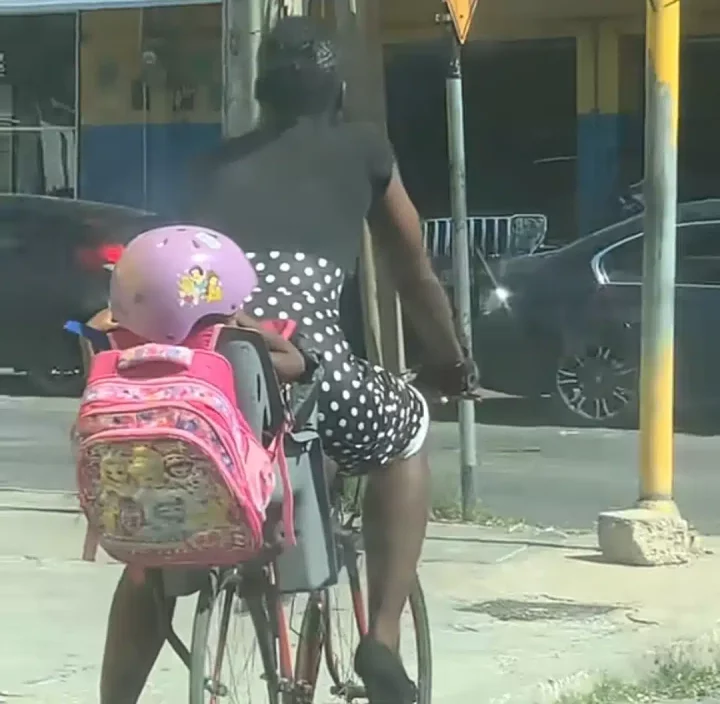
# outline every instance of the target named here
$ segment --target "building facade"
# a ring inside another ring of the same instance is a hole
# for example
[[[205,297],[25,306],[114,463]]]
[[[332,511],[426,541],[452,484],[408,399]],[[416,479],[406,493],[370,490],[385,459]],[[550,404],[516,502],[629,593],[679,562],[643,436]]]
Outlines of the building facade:
[[[618,193],[642,177],[644,90],[645,0],[492,0],[479,2],[465,55],[466,86],[465,90],[470,210],[481,211],[506,208],[525,209],[524,202],[558,215],[550,218],[551,235],[562,241],[587,232],[615,217]],[[713,86],[709,69],[720,60],[720,6],[713,0],[684,0],[682,12],[680,175],[680,199],[720,195],[720,136],[715,128],[720,112],[720,92]],[[398,0],[384,3],[384,34],[389,45],[441,42],[440,31],[432,22],[439,5],[433,0]],[[431,82],[427,66],[419,90]],[[429,105],[416,95],[414,109]],[[565,193],[573,199],[572,205],[563,203]],[[422,129],[417,122],[410,129]]]
[[[169,4],[126,1],[66,2],[14,1],[0,9],[0,71],[0,191],[65,195],[135,206],[170,213],[176,208],[183,187],[182,176],[191,157],[220,140],[221,70],[221,6],[217,3]]]
[[[0,25],[0,190],[71,194],[172,213],[183,198],[183,174],[194,155],[220,140],[222,99],[221,6],[205,1],[186,4],[139,0],[5,0]],[[551,233],[561,242],[589,231],[609,218],[620,190],[641,177],[644,61],[644,0],[494,0],[479,3],[471,36],[465,52],[466,112],[470,211],[474,213],[538,210],[550,214]],[[384,0],[381,4],[390,130],[405,177],[424,215],[446,215],[448,206],[444,77],[447,53],[446,31],[434,21],[442,6],[437,0]],[[720,110],[720,95],[710,72],[720,56],[720,7],[715,0],[685,0],[681,126],[681,192],[685,183],[692,196],[720,194],[715,187],[720,140],[714,127]]]

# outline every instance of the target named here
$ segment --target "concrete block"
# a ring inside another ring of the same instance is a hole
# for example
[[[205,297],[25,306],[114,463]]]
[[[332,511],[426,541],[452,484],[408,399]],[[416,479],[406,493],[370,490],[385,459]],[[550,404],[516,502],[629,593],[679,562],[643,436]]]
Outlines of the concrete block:
[[[598,521],[598,543],[604,557],[610,562],[629,565],[650,566],[681,564],[688,562],[695,553],[693,537],[686,521],[679,516],[641,508],[634,508],[625,510],[611,511],[600,514]]]

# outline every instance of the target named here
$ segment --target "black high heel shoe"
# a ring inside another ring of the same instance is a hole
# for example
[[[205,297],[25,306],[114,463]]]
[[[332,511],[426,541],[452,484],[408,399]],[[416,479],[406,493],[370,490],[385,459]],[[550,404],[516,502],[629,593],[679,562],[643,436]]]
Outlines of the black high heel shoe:
[[[362,680],[365,686],[369,704],[416,704],[418,697],[418,691],[416,686],[409,678],[398,654],[383,644],[367,636],[362,639],[355,654],[354,665],[355,671]]]

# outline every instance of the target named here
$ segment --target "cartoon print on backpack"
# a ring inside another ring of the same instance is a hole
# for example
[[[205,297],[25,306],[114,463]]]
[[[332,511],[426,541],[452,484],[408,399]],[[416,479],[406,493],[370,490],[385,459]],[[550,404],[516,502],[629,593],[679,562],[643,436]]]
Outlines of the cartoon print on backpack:
[[[152,496],[148,495],[143,501],[146,517],[145,532],[147,539],[157,542],[174,543],[182,542],[186,540],[190,532],[187,528],[188,509],[181,491],[167,491],[165,492],[154,492]]]
[[[210,486],[206,483],[197,498],[196,510],[193,517],[193,528],[198,531],[204,531],[214,529],[224,528],[231,522],[230,517],[232,504],[229,494],[221,487],[216,485]]]
[[[165,474],[165,466],[162,454],[156,449],[152,447],[144,445],[135,445],[132,450],[132,456],[128,468],[128,473],[134,482],[134,486],[140,489],[160,489],[164,488],[167,482]]]
[[[186,491],[186,505],[188,512],[188,522],[193,530],[206,530],[212,528],[227,527],[229,520],[230,497],[226,490],[211,479],[212,467],[206,458],[192,454],[184,443],[179,443],[168,448],[164,455],[165,468],[172,486],[183,487]]]
[[[106,532],[112,535],[118,535],[120,524],[120,496],[116,493],[112,491],[107,491],[102,494],[100,500],[101,513],[100,516],[100,522]]]
[[[176,486],[182,485],[187,483],[191,485],[188,488],[192,490],[194,475],[196,474],[193,460],[188,455],[187,448],[184,443],[176,443],[164,448],[163,457],[164,469],[167,475],[170,484]]]
[[[110,445],[102,445],[93,449],[98,457],[99,483],[98,489],[99,493],[100,521],[108,533],[115,534],[121,533],[121,500],[130,499],[135,492],[134,482],[129,472],[129,462],[130,458],[127,448]]]
[[[129,463],[129,457],[125,449],[110,445],[106,445],[99,449],[100,459],[99,465],[100,487],[101,501],[106,494],[123,495],[128,495],[133,490],[129,484],[130,476],[128,471]]]
[[[118,503],[117,528],[120,530],[116,531],[123,537],[131,537],[135,535],[142,529],[145,524],[145,515],[142,506],[134,500],[124,497],[120,497]]]
[[[221,534],[237,522],[233,502],[227,490],[212,479],[212,466],[207,458],[183,441],[173,440],[148,443],[104,443],[87,447],[85,470],[97,478],[91,483],[98,488],[98,521],[105,533],[119,540],[132,538],[171,545],[184,542],[193,537],[202,542],[215,543],[223,538]],[[176,412],[172,417],[159,413],[153,419],[158,425],[167,427],[183,425],[198,438],[217,444],[214,431],[199,419],[185,418]],[[246,539],[241,533],[233,538],[234,545],[243,545]],[[224,462],[232,462],[228,454],[219,452]]]

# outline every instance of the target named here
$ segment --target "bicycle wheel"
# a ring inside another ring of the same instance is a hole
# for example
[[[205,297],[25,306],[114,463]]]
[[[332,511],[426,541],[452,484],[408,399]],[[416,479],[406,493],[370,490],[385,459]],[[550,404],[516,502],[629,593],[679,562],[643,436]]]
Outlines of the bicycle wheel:
[[[192,636],[189,699],[190,704],[248,704],[253,701],[280,704],[280,698],[274,638],[265,599],[262,595],[247,595],[242,601],[238,595],[239,581],[225,581],[218,586],[208,585],[199,595],[194,619]],[[235,668],[233,658],[244,651],[246,655],[238,660],[240,668]],[[217,619],[217,629],[212,628]]]
[[[308,674],[318,674],[316,665],[319,661],[319,648],[323,648],[326,668],[331,680],[330,694],[341,701],[352,702],[366,700],[366,695],[362,683],[355,673],[353,663],[355,651],[365,628],[366,609],[361,566],[362,553],[357,553],[355,567],[348,570],[349,590],[344,583],[315,595],[308,602],[301,631],[301,641],[298,647],[298,660],[306,664]],[[425,598],[419,581],[417,577],[401,621],[400,653],[409,676],[418,687],[418,704],[430,704],[432,688],[432,659],[430,630]],[[314,680],[310,685],[315,689]]]

